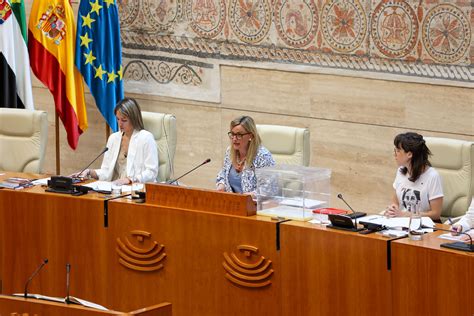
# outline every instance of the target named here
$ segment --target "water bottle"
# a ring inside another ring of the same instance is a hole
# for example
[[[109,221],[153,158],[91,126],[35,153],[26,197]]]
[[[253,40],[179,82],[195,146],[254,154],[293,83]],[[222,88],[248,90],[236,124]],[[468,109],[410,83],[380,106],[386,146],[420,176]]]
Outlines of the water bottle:
[[[410,213],[409,227],[408,228],[409,234],[409,238],[412,240],[422,240],[422,237],[424,233],[422,227],[422,220],[421,213],[419,207],[414,207]]]

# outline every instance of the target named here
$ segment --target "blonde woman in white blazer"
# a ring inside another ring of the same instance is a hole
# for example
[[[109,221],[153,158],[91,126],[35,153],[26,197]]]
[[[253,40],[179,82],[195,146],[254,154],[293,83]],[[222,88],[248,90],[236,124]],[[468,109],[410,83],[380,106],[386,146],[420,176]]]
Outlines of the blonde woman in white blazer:
[[[89,169],[85,170],[82,176],[89,176],[96,179],[104,181],[114,181],[114,183],[121,185],[136,182],[144,183],[147,182],[155,182],[158,174],[158,153],[156,144],[153,135],[144,129],[142,117],[140,108],[136,100],[129,98],[125,98],[117,104],[114,110],[118,123],[120,131],[112,134],[109,138],[107,142],[108,151],[106,152],[100,169]]]

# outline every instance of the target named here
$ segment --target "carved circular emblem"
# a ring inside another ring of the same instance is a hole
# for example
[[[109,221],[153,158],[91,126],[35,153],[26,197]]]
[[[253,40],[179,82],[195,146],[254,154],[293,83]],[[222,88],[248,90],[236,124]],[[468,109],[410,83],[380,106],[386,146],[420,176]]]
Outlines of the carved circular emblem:
[[[358,0],[328,0],[322,10],[321,26],[323,35],[328,44],[334,49],[339,52],[351,52],[360,46],[366,36],[367,30],[367,20],[363,8]]]
[[[250,288],[259,288],[268,286],[272,283],[271,279],[274,271],[272,268],[272,261],[262,256],[258,256],[258,248],[250,245],[237,245],[238,255],[231,253],[230,255],[226,252],[222,255],[224,256],[223,267],[226,272],[225,277],[231,282],[237,285]]]
[[[226,8],[224,0],[188,0],[186,9],[188,18],[190,21],[190,25],[194,32],[202,37],[209,38],[213,38],[219,34],[224,27],[226,14],[225,13]]]
[[[446,4],[442,4],[433,8],[427,13],[422,26],[422,37],[424,45],[429,55],[439,62],[446,63],[451,63],[457,61],[463,57],[469,47],[471,39],[471,33],[469,20],[460,9],[452,5]]]
[[[414,10],[404,1],[389,0],[391,1],[382,2],[377,6],[373,12],[371,24],[371,34],[375,45],[381,53],[388,57],[394,58],[403,57],[412,51],[417,43],[419,27],[417,17]]]
[[[137,17],[139,12],[140,2],[127,0],[117,2],[119,14],[120,24],[121,29],[125,29],[131,26]]]
[[[318,26],[318,12],[313,0],[277,0],[275,7],[275,24],[279,35],[287,45],[295,47],[302,47],[308,45],[314,38],[316,34]]]
[[[144,0],[143,11],[145,16],[147,20],[152,26],[155,31],[165,31],[169,30],[172,25],[178,20],[182,13],[182,0]]]
[[[232,30],[241,41],[248,43],[258,43],[268,34],[271,24],[271,9],[268,0],[248,0],[244,1],[240,0],[231,0],[231,3],[229,7],[229,21]]]

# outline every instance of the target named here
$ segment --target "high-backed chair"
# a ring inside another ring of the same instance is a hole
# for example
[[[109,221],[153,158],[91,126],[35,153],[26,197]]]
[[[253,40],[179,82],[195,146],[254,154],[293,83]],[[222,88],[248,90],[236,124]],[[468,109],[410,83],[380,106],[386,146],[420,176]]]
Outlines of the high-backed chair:
[[[271,153],[277,164],[284,164],[309,166],[310,158],[310,133],[309,129],[286,126],[274,125],[257,125],[257,129],[262,141],[263,146],[267,148]]]
[[[173,163],[176,149],[177,137],[176,120],[175,115],[142,111],[143,122],[145,129],[152,133],[157,144],[159,159],[159,171],[157,181],[161,182],[169,180],[173,173]]]
[[[46,149],[48,136],[48,124],[47,113],[43,111],[20,109],[0,108],[0,170],[33,173],[41,173],[43,168]]]
[[[468,208],[474,193],[474,143],[472,142],[453,139],[430,137],[424,137],[427,145],[433,155],[430,159],[432,166],[436,168],[442,179],[444,197],[441,218],[443,222],[448,218],[456,218],[465,214]]]

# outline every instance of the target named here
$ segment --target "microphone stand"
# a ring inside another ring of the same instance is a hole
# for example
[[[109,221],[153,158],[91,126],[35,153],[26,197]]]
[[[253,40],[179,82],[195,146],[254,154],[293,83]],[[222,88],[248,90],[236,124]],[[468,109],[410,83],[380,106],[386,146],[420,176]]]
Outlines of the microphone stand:
[[[84,168],[78,173],[76,177],[73,177],[73,179],[80,179],[80,177],[79,176],[88,168],[100,157],[106,152],[108,151],[108,147],[105,147],[99,155],[94,159]]]
[[[43,261],[37,268],[30,277],[25,284],[24,294],[24,298],[26,299],[28,294],[28,286],[29,284],[32,280],[39,272],[44,266],[45,265],[48,263],[48,259],[46,257]]]
[[[212,160],[209,158],[197,166],[187,172],[179,177],[175,179],[171,180],[168,181],[167,184],[172,184],[176,182],[180,179],[197,169],[202,166],[210,162]]]
[[[367,213],[353,211],[355,210],[346,202],[341,193],[340,193],[336,196],[340,199],[347,205],[352,212],[352,214],[346,215],[353,219],[356,219],[360,217],[363,217],[367,215]]]
[[[70,271],[71,267],[70,263],[67,263],[66,266],[66,298],[65,300],[66,304],[70,304],[71,303],[70,300]]]

